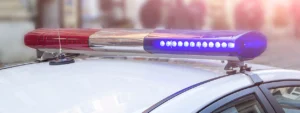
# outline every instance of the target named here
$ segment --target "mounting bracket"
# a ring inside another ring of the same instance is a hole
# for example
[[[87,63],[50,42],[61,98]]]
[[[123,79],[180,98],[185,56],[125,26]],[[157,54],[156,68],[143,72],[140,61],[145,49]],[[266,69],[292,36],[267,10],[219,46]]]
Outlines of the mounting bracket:
[[[76,61],[74,59],[66,56],[66,55],[62,53],[58,55],[55,60],[50,61],[49,64],[50,65],[61,65],[74,63]]]
[[[228,61],[224,69],[225,71],[226,69],[226,73],[230,75],[235,74],[237,73],[237,69],[235,68],[239,68],[239,72],[251,71],[251,67],[247,67],[249,66],[243,62],[245,61]]]

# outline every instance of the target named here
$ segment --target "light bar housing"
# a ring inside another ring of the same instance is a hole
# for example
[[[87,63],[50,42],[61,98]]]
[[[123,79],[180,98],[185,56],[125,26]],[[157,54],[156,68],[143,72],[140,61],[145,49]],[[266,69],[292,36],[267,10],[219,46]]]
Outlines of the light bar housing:
[[[59,36],[61,42],[62,48],[65,53],[77,53],[93,55],[126,56],[140,56],[161,57],[184,58],[216,59],[219,60],[244,61],[253,59],[261,54],[266,50],[267,44],[267,40],[265,36],[259,32],[253,31],[212,31],[190,30],[162,30],[144,29],[140,30],[136,29],[37,29],[25,35],[25,39],[24,40],[26,45],[33,48],[48,52],[58,52],[59,46]]]

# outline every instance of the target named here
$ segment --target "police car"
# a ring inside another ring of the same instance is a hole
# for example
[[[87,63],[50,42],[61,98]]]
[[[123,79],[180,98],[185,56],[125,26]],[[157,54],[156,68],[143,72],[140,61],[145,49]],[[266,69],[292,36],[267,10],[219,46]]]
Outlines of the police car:
[[[24,40],[25,45],[43,52],[38,61],[29,63],[5,67],[0,70],[0,113],[7,113],[211,113],[300,113],[300,72],[298,71],[247,63],[247,62],[261,55],[267,47],[267,41],[265,36],[258,32],[252,31],[213,31],[181,30],[146,30],[112,29],[37,29],[25,35]]]

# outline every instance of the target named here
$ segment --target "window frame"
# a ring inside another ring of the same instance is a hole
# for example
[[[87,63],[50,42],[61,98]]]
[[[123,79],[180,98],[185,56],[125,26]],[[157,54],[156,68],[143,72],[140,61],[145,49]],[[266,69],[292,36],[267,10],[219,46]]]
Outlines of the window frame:
[[[259,86],[262,91],[265,95],[267,99],[268,99],[270,103],[273,107],[276,112],[279,113],[285,113],[283,109],[279,103],[277,101],[275,97],[271,94],[270,89],[278,88],[283,87],[300,87],[300,81],[298,80],[289,80],[285,81],[277,81],[263,84]]]
[[[255,96],[257,100],[261,105],[265,112],[270,113],[275,113],[275,110],[274,110],[269,102],[263,93],[259,88],[258,86],[252,86],[254,87],[247,88],[222,97],[209,105],[198,111],[198,113],[207,113],[212,112],[219,109],[220,108],[225,106],[231,102],[233,102],[239,99],[249,95],[255,95]]]

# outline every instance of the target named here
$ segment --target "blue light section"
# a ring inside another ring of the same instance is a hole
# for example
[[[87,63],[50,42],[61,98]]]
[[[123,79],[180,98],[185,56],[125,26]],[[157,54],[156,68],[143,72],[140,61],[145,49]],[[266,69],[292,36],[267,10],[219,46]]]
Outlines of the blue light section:
[[[144,39],[144,48],[147,52],[155,54],[175,54],[194,55],[217,56],[231,56],[236,58],[242,61],[246,60],[250,60],[258,56],[264,52],[267,46],[267,41],[265,36],[258,32],[247,32],[217,31],[214,35],[214,31],[205,31],[207,32],[201,31],[179,31],[175,33],[174,31],[160,30],[162,31],[156,31]],[[161,43],[164,42],[165,44]]]
[[[186,40],[180,39],[172,39],[174,40],[168,39],[161,39],[153,42],[155,43],[153,44],[154,48],[156,48],[163,51],[172,51],[179,52],[177,51],[188,52],[199,52],[204,51],[215,52],[230,51],[234,51],[235,47],[234,46],[234,42],[230,41],[224,41],[216,40],[218,41],[213,40],[209,41],[197,40],[190,40],[184,39]],[[230,45],[232,46],[228,46],[221,48],[220,47],[220,42],[223,43],[225,43],[226,45]],[[166,46],[165,46],[160,42],[167,42]],[[184,42],[183,45],[182,47],[182,42]],[[178,42],[178,47],[177,45]]]

